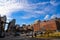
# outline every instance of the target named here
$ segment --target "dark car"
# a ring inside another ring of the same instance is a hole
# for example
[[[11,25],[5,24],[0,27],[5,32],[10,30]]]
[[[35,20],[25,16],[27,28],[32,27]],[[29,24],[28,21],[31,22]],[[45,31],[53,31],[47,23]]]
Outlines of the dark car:
[[[20,33],[18,32],[16,32],[14,36],[20,36]]]

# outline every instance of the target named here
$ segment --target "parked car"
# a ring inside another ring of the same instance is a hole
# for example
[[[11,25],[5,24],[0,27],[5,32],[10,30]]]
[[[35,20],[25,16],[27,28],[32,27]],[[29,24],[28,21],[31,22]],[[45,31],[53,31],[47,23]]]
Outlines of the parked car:
[[[18,32],[16,32],[14,36],[20,36],[20,33]]]
[[[27,33],[26,36],[32,36],[33,35],[32,32],[31,33]]]

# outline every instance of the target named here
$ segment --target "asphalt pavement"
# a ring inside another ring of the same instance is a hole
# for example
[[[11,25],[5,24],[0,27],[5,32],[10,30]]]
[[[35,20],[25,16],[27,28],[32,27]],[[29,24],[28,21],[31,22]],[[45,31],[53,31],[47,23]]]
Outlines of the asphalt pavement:
[[[0,38],[0,40],[60,40],[60,39],[50,39],[52,38],[48,39],[39,38],[35,38],[24,36],[16,36],[16,37],[11,35],[9,36],[4,37],[6,38]]]

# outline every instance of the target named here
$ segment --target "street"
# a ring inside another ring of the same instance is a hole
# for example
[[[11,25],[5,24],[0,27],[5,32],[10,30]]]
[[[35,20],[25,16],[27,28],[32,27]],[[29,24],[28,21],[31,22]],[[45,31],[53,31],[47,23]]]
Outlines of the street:
[[[34,38],[30,37],[20,36],[13,37],[15,36],[8,36],[10,37],[6,36],[5,38],[0,38],[0,40],[60,40],[60,39],[53,39],[55,38],[51,39],[50,37],[50,39],[40,38]]]

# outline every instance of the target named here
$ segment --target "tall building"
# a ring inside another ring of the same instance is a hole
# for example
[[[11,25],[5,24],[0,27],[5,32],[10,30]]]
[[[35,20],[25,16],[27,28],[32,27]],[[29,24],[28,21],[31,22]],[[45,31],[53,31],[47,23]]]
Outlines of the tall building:
[[[9,22],[7,30],[9,33],[9,31],[13,32],[16,20],[14,18],[13,20]]]
[[[7,20],[6,16],[1,17],[0,15],[0,30],[4,30],[5,28],[6,20]]]
[[[0,37],[5,37],[5,29],[6,19],[7,21],[6,16],[2,16],[4,17],[0,16]]]

